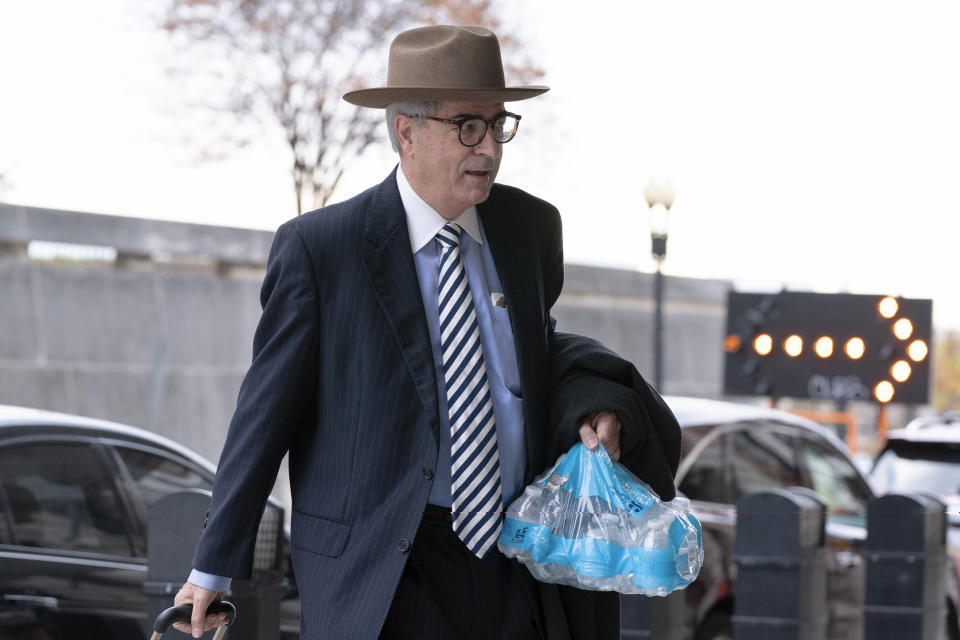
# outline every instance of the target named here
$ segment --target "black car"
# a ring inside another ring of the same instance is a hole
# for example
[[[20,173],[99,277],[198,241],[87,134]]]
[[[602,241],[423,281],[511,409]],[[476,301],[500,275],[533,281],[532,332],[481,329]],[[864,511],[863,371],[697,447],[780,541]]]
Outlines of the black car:
[[[152,503],[165,495],[185,489],[211,489],[215,465],[175,442],[143,430],[104,421],[16,407],[0,406],[0,638],[90,638],[140,640],[145,637],[147,599],[143,587],[147,571],[147,512]],[[291,597],[284,603],[282,629],[285,638],[299,637],[299,602]]]

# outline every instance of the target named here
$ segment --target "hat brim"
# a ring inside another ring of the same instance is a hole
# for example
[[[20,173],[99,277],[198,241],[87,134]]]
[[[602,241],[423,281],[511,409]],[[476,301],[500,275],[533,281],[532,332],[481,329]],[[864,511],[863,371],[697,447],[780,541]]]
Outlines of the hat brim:
[[[426,87],[384,87],[358,90],[349,92],[343,95],[344,100],[358,106],[373,108],[384,108],[396,102],[445,101],[491,103],[517,101],[532,98],[547,92],[550,87],[542,86],[519,86],[500,88],[448,88]]]

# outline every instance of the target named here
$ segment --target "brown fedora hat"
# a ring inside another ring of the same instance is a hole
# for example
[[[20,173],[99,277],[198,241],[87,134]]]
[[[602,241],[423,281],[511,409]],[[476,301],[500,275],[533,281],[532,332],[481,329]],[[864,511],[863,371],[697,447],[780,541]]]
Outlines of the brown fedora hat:
[[[347,92],[343,97],[348,102],[362,107],[384,108],[391,103],[424,101],[495,102],[517,101],[534,97],[550,90],[545,86],[505,86],[499,43],[494,33],[485,28],[438,25],[415,28],[401,33],[392,42],[389,55],[387,86]]]

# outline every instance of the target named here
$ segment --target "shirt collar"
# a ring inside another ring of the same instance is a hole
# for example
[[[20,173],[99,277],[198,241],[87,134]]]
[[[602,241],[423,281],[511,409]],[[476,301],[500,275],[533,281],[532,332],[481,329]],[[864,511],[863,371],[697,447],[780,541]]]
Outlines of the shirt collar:
[[[483,244],[479,226],[477,211],[475,206],[471,206],[453,220],[447,220],[416,194],[403,173],[402,167],[398,167],[396,174],[397,185],[405,212],[412,252],[416,253],[430,242],[447,222],[456,222],[470,235],[477,244]]]

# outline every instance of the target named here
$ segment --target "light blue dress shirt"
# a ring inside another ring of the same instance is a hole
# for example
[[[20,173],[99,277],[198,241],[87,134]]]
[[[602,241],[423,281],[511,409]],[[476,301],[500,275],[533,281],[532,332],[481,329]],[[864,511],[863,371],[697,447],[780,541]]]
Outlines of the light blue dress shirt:
[[[477,315],[481,341],[493,405],[500,460],[502,492],[505,506],[522,490],[525,466],[523,403],[516,349],[507,306],[503,298],[503,290],[475,207],[470,207],[454,220],[447,220],[434,210],[413,191],[402,171],[397,169],[397,183],[406,213],[411,244],[433,352],[439,401],[440,429],[439,456],[429,501],[434,504],[447,507],[451,505],[450,468],[450,431],[439,334],[438,287],[440,256],[435,236],[447,222],[455,222],[463,228],[460,243],[460,251]]]
[[[398,187],[405,211],[411,246],[431,342],[436,375],[440,420],[440,440],[438,461],[429,498],[430,503],[447,507],[451,506],[450,433],[439,333],[438,286],[440,256],[435,236],[446,223],[455,222],[462,227],[460,250],[476,312],[493,405],[500,460],[502,492],[505,507],[522,491],[525,467],[523,400],[514,337],[502,288],[476,208],[472,206],[453,221],[446,220],[415,193],[399,167],[396,173]],[[192,584],[215,591],[227,591],[232,579],[202,572],[194,569],[187,580]]]

